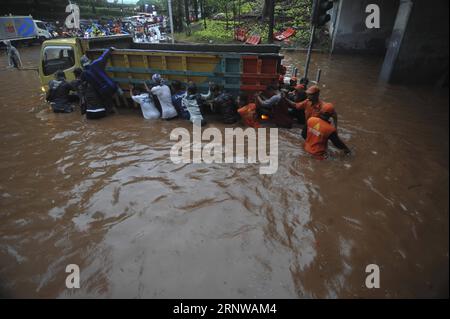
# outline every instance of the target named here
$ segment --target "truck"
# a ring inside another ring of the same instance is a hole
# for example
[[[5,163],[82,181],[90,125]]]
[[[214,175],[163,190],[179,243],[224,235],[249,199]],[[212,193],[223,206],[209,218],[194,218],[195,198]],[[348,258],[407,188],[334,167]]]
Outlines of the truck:
[[[39,42],[43,42],[43,41],[51,39],[52,38],[54,38],[47,27],[46,23],[40,20],[34,20],[34,22],[36,26],[37,33],[37,37]]]
[[[106,71],[109,75],[123,90],[127,91],[129,84],[141,85],[145,82],[151,84],[150,78],[153,74],[158,73],[169,82],[176,80],[186,83],[192,81],[197,84],[200,90],[207,90],[208,84],[212,81],[223,86],[226,90],[235,95],[242,91],[250,93],[266,89],[267,85],[278,82],[279,75],[282,71],[281,61],[283,57],[280,53],[280,45],[263,45],[253,46],[241,44],[237,45],[186,44],[180,43],[171,44],[161,43],[134,43],[131,36],[117,35],[112,36],[93,38],[76,38],[54,39],[42,42],[39,69],[39,75],[43,91],[48,91],[48,82],[53,78],[53,74],[59,69],[64,70],[67,79],[74,79],[73,70],[80,66],[80,59],[84,54],[92,60],[101,55],[103,51],[110,47],[115,48],[106,66]]]
[[[31,16],[13,16],[4,16],[0,17],[0,41],[4,41],[7,40],[16,42],[19,41],[24,41],[30,43],[35,42],[38,38],[38,32],[36,24]]]

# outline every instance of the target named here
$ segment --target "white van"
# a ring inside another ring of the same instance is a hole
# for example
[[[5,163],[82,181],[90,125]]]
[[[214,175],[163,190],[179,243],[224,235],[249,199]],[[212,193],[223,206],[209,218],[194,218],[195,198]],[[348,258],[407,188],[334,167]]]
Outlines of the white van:
[[[39,20],[34,20],[36,27],[37,32],[39,41],[44,42],[42,41],[48,40],[52,38],[52,36],[48,30],[44,22]]]

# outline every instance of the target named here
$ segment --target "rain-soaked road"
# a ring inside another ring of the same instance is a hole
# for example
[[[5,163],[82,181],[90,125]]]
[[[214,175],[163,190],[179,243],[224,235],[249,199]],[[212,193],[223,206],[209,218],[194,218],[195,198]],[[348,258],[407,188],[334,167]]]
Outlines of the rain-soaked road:
[[[275,175],[259,175],[259,164],[173,164],[169,157],[171,129],[180,126],[192,129],[187,122],[146,121],[136,112],[125,111],[99,121],[86,121],[78,112],[68,115],[51,113],[43,100],[37,75],[32,71],[5,70],[5,57],[2,51],[0,59],[0,288],[2,297],[69,297],[244,298],[425,297],[448,296],[448,244],[449,237],[448,200],[449,160],[448,123],[448,95],[420,87],[383,86],[376,83],[380,60],[351,56],[316,56],[312,63],[321,65],[324,99],[335,103],[340,116],[340,134],[354,152],[353,158],[316,161],[304,153],[299,129],[279,130],[279,169]],[[74,263],[81,268],[81,289],[65,289],[65,266]],[[381,289],[365,288],[365,266],[374,263],[381,268]],[[29,66],[38,64],[39,47],[21,49],[23,61]],[[303,63],[304,55],[285,53],[285,64]]]

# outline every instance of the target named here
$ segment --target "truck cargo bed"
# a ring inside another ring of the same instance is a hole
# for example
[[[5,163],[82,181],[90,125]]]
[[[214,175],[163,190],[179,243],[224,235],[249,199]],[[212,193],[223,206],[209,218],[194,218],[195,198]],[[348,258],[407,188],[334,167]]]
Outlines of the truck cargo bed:
[[[99,56],[104,49],[111,46],[118,48],[113,53],[106,70],[115,81],[125,88],[129,83],[141,84],[145,81],[150,82],[152,74],[158,73],[170,81],[177,80],[186,83],[193,80],[200,88],[206,89],[210,81],[220,84],[228,91],[236,95],[241,91],[253,92],[265,89],[268,84],[272,84],[278,80],[281,61],[283,57],[279,54],[280,46],[274,45],[263,45],[259,46],[237,45],[187,44],[152,44],[132,43],[131,38],[122,37],[119,41],[107,37],[89,41],[84,47],[88,48],[87,54],[91,59]]]

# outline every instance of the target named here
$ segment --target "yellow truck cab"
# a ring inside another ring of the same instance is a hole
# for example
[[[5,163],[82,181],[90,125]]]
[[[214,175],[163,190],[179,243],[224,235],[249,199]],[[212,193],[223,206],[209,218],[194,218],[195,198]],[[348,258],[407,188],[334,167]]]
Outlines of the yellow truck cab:
[[[130,83],[139,85],[150,81],[152,74],[159,73],[169,82],[176,80],[186,83],[190,81],[195,82],[200,89],[206,90],[210,81],[220,84],[229,92],[236,95],[241,91],[253,92],[264,90],[266,86],[277,82],[281,71],[281,61],[283,57],[279,54],[280,46],[276,45],[222,45],[196,44],[134,43],[131,36],[113,36],[83,39],[79,38],[55,39],[43,42],[41,50],[41,59],[39,67],[39,73],[43,91],[48,91],[48,82],[53,79],[53,74],[60,69],[64,70],[67,80],[74,79],[73,70],[80,66],[80,59],[85,53],[91,60],[101,55],[104,50],[111,47],[116,47],[109,59],[105,71],[125,91]]]
[[[39,67],[39,74],[43,92],[48,90],[48,82],[54,78],[54,73],[60,69],[64,70],[67,79],[70,80],[74,79],[73,71],[75,68],[80,66],[79,63],[80,59],[83,54],[80,47],[77,43],[76,38],[69,38],[65,39],[57,39],[45,41],[42,45]]]
[[[117,36],[110,36],[112,37],[93,38],[89,39],[75,38],[64,38],[48,40],[43,42],[41,48],[39,68],[39,76],[43,91],[48,91],[48,82],[54,78],[54,73],[60,69],[64,70],[67,80],[71,80],[74,79],[73,69],[80,67],[80,58],[92,48],[102,47],[107,48],[113,45],[120,47],[127,46],[130,41],[129,37]]]

